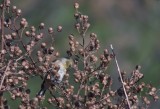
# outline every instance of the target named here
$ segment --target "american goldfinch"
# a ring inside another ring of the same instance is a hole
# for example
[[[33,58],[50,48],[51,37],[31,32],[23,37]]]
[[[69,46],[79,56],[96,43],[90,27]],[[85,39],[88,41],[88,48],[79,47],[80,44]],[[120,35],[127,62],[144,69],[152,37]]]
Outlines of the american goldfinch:
[[[66,73],[67,70],[71,65],[72,67],[73,61],[74,60],[65,58],[61,58],[51,63],[53,65],[58,67],[58,70],[57,68],[55,68],[51,66],[52,67],[48,70],[43,82],[41,85],[41,89],[38,93],[38,96],[44,96],[45,93],[48,88],[52,85],[58,84],[62,82],[60,81],[62,81],[64,76]],[[56,71],[56,73],[53,73],[54,70],[55,72],[56,70],[57,69],[57,73]]]

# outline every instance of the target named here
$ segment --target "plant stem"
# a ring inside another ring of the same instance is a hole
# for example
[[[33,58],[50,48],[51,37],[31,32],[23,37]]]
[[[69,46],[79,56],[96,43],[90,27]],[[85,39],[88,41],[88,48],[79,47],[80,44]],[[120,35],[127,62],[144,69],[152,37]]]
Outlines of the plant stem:
[[[112,45],[112,43],[110,46],[113,54],[114,56],[114,57],[116,64],[119,75],[123,88],[127,102],[129,109],[131,109],[131,107],[127,93],[126,89],[125,88],[124,82],[122,77],[119,65],[115,54],[114,49]]]
[[[7,1],[3,0],[3,4],[1,16],[1,28],[0,26],[1,30],[0,28],[1,32],[1,50],[5,49],[4,48],[4,21],[5,15],[4,17],[5,11],[5,6],[6,8],[5,3]],[[1,61],[2,63],[4,59],[4,56],[2,54]]]
[[[8,63],[8,64],[5,71],[4,72],[3,76],[1,80],[0,87],[0,91],[3,85],[4,80],[6,76],[6,73],[9,68],[11,61],[11,59]]]

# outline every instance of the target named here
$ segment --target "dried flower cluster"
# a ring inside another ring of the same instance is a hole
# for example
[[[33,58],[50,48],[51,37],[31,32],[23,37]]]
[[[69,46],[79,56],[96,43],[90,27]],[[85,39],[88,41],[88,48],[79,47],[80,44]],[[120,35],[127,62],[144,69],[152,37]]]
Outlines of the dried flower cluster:
[[[122,85],[118,89],[114,90],[111,87],[114,82],[109,74],[108,75],[107,69],[111,62],[117,61],[112,47],[112,53],[107,48],[99,57],[97,53],[100,48],[100,42],[97,37],[95,33],[86,34],[86,33],[90,26],[89,17],[79,12],[79,4],[77,3],[74,4],[75,11],[74,16],[76,21],[75,28],[78,34],[76,35],[71,34],[68,36],[70,48],[66,52],[68,56],[75,62],[71,69],[73,71],[67,72],[61,84],[50,84],[49,90],[51,95],[51,98],[45,98],[45,96],[39,96],[31,97],[29,93],[33,90],[28,88],[28,83],[27,83],[31,76],[39,76],[43,79],[50,68],[52,67],[52,73],[55,75],[59,67],[50,63],[58,58],[59,54],[54,47],[54,42],[55,32],[62,32],[62,26],[58,26],[56,30],[52,27],[46,28],[44,23],[40,23],[39,27],[30,26],[26,19],[21,16],[22,11],[15,6],[11,6],[10,0],[4,0],[0,5],[1,14],[1,18],[0,27],[1,35],[0,68],[0,109],[8,109],[10,108],[6,98],[3,97],[4,93],[9,92],[10,96],[12,100],[21,99],[21,104],[19,105],[19,109],[30,109],[47,108],[39,104],[45,100],[43,99],[48,99],[48,103],[59,109],[127,109],[140,109],[148,108],[152,101],[157,101],[159,98],[157,94],[158,90],[150,84],[145,83],[140,81],[144,76],[140,71],[141,68],[138,64],[130,75],[127,75],[126,72],[121,72],[118,65],[119,81]],[[49,38],[53,41],[49,44],[43,42],[43,38]],[[39,48],[36,54],[36,58],[33,58],[34,54],[33,52],[37,47]],[[76,37],[81,37],[82,41],[78,41]],[[138,95],[145,92],[142,97]],[[89,41],[85,41],[87,37],[89,37]],[[51,81],[48,76],[48,81]]]

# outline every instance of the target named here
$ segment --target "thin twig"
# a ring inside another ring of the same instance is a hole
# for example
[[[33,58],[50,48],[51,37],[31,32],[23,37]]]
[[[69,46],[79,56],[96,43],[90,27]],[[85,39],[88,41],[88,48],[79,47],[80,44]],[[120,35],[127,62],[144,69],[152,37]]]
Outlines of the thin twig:
[[[87,78],[88,80],[89,76],[90,78],[92,73],[103,69],[99,68],[101,67],[101,65],[96,68],[96,69],[89,73],[83,78],[82,79],[78,89],[80,90],[77,91],[77,95],[79,95],[80,91],[82,90],[82,86],[84,82],[84,80],[85,82]]]
[[[4,48],[4,26],[5,12],[5,6],[6,8],[5,3],[7,1],[3,0],[2,14],[1,17],[1,50],[5,49]],[[4,56],[2,54],[1,61],[2,62],[3,62]]]
[[[57,102],[56,106],[59,106],[60,104],[56,97],[49,88],[49,91],[52,96],[52,98],[53,96],[56,102]]]
[[[129,109],[131,109],[131,107],[127,93],[125,87],[123,79],[121,73],[119,65],[115,54],[114,49],[111,43],[110,47],[114,56],[114,57],[116,64],[119,75],[123,88],[126,98]]]
[[[1,45],[1,50],[5,49],[4,48],[4,25],[5,13],[5,9],[6,5],[5,4],[6,0],[3,0],[3,4],[1,16],[0,21],[1,19],[0,25],[1,23],[0,27],[1,26],[0,28],[1,32],[0,30],[1,34],[0,32],[1,38],[1,43],[0,41]],[[4,109],[4,106],[2,102],[3,96],[0,96],[0,105],[2,109]],[[1,62],[5,61],[4,60],[4,55],[1,55]],[[2,85],[0,87],[0,91],[2,86]],[[3,84],[2,82],[1,80],[1,84]],[[4,73],[5,73],[5,72],[4,71]],[[3,81],[3,78],[2,79]]]
[[[61,89],[61,92],[65,98],[68,103],[70,104],[71,108],[72,109],[73,109],[73,107],[71,99],[70,100],[68,96],[67,98],[67,94],[66,90],[62,89],[59,85],[55,85],[55,87],[59,89],[60,91]]]
[[[9,68],[11,61],[12,63],[11,59],[8,63],[8,64],[5,71],[1,80],[0,86],[0,90],[1,90],[4,80],[6,76],[6,73]]]
[[[33,66],[36,66],[34,61],[32,57],[31,57],[29,52],[27,50],[24,43],[23,42],[21,38],[22,38],[22,34],[24,33],[19,34],[19,31],[17,29],[17,34],[19,38],[20,42],[22,45],[24,49],[28,55],[28,56],[33,64],[35,65]]]
[[[100,100],[103,96],[103,93],[105,89],[105,85],[106,86],[104,83],[102,90],[101,89]]]

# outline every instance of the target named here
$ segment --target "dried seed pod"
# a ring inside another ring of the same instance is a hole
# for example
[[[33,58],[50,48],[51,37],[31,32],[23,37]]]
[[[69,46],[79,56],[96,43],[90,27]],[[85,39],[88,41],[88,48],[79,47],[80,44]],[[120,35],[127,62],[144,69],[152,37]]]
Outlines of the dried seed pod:
[[[49,50],[49,54],[52,54],[54,51],[54,47],[50,47]]]
[[[46,43],[42,43],[41,46],[41,48],[45,48],[46,47]]]
[[[74,42],[70,40],[69,43],[70,46],[74,46]]]
[[[1,52],[2,55],[6,54],[8,52],[4,49],[2,49]]]
[[[33,31],[31,34],[32,37],[35,37],[36,35],[35,31],[34,33]]]
[[[90,57],[90,61],[92,62],[96,62],[98,59],[96,56],[92,55]]]
[[[48,98],[48,103],[52,104],[52,99],[50,98]]]
[[[17,8],[18,7],[14,6],[12,8],[12,12],[15,13]]]
[[[78,2],[74,3],[74,8],[77,9],[79,8],[79,4],[77,3]]]
[[[44,23],[40,23],[39,27],[40,29],[44,29],[45,24]]]
[[[55,55],[57,57],[60,55],[59,52],[56,52]]]
[[[74,40],[74,36],[71,34],[68,36],[69,40],[73,41]]]
[[[78,51],[80,55],[83,55],[84,53],[83,49],[79,49]]]
[[[30,36],[30,32],[28,31],[26,31],[25,34],[28,38]]]
[[[9,1],[11,0],[6,0],[5,3],[6,6],[9,7],[10,7],[11,2]]]
[[[31,32],[35,32],[36,30],[37,29],[33,26],[30,27]]]
[[[90,36],[91,39],[94,40],[98,37],[97,36],[95,33],[91,33]]]
[[[150,102],[147,97],[143,97],[143,100],[146,105],[149,105],[150,103]]]
[[[90,23],[86,23],[85,22],[84,27],[85,30],[89,28],[90,27]]]
[[[139,66],[138,64],[136,67],[136,70],[140,70],[141,68],[140,64]]]
[[[78,23],[77,24],[76,22],[75,27],[78,31],[80,28],[80,24]]]
[[[52,27],[49,27],[48,31],[50,35],[51,34],[54,32]]]
[[[12,34],[11,32],[11,36],[14,40],[17,36],[17,35],[14,31]]]
[[[43,62],[43,58],[42,57],[38,57],[38,61],[41,62]]]
[[[153,97],[155,102],[156,101],[160,98],[159,97],[158,95],[154,95]]]
[[[58,32],[61,32],[62,30],[62,26],[58,26],[57,29]]]
[[[152,92],[156,92],[158,90],[154,87],[152,87],[151,90]]]
[[[108,49],[104,49],[104,55],[105,57],[109,55],[109,53]]]
[[[17,9],[16,11],[16,15],[19,16],[20,16],[22,12],[21,9]],[[14,8],[15,8],[15,7],[14,6]]]

